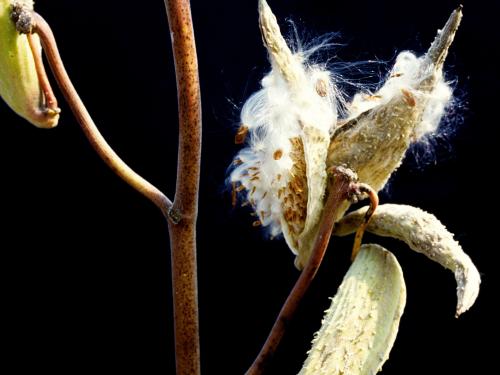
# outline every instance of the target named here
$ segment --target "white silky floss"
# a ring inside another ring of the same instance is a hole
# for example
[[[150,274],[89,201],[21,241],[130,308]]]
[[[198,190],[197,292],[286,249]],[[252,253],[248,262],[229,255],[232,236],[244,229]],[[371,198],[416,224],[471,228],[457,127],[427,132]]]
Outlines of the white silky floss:
[[[406,51],[402,51],[397,57],[394,65],[387,79],[382,87],[373,95],[365,93],[355,95],[349,107],[348,121],[357,117],[362,113],[387,104],[396,97],[401,96],[402,91],[407,90],[414,98],[419,103],[425,103],[421,118],[418,123],[414,128],[414,140],[418,140],[425,136],[436,132],[447,107],[452,99],[452,90],[450,86],[444,79],[442,71],[434,72],[435,66],[429,63],[427,55],[420,57],[415,56],[412,52]],[[422,81],[435,73],[435,81],[431,90],[429,91],[420,87]]]
[[[246,199],[253,206],[261,224],[270,227],[271,237],[283,232],[286,240],[293,252],[297,254],[299,237],[316,225],[320,215],[326,182],[326,159],[330,137],[336,124],[337,114],[334,86],[329,72],[318,65],[309,65],[301,52],[292,53],[281,35],[276,19],[265,1],[260,1],[259,5],[261,33],[268,51],[272,69],[262,80],[262,89],[250,97],[242,109],[241,119],[243,131],[248,131],[247,147],[240,151],[235,160],[236,166],[229,177],[231,182],[246,189]]]

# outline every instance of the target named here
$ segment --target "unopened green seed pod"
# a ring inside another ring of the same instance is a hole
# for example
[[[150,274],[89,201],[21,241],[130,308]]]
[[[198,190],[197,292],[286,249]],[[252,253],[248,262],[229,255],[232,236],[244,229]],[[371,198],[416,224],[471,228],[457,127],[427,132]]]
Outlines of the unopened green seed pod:
[[[360,251],[345,277],[323,319],[321,329],[316,333],[312,347],[299,375],[371,375],[378,372],[387,358],[396,338],[400,320],[406,301],[406,289],[401,268],[393,254],[378,245],[362,245]]]
[[[0,0],[0,95],[13,111],[34,125],[41,128],[51,128],[57,125],[59,117],[59,110],[47,107],[46,99],[41,88],[33,53],[41,54],[41,43],[35,34],[31,35],[31,48],[27,35],[19,33],[11,17],[13,6],[22,7],[33,10],[33,0],[16,1],[8,0]]]

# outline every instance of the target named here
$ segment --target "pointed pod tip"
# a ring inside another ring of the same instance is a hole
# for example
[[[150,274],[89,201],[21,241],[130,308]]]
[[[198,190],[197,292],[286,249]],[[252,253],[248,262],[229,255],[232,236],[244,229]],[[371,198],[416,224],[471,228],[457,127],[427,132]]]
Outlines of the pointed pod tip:
[[[270,9],[270,8],[266,0],[259,0],[258,3],[258,10],[261,17],[263,15],[261,14],[265,11],[269,11]]]
[[[461,22],[464,13],[462,12],[463,6],[459,5],[451,14],[442,30],[439,30],[427,53],[427,57],[434,66],[436,70],[441,69],[447,56],[448,50],[452,43],[457,30]]]

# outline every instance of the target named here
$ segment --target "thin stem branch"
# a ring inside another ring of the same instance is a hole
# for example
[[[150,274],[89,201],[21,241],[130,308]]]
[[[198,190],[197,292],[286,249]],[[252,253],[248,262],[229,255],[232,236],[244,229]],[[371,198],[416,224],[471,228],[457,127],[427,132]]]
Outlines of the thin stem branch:
[[[33,13],[33,32],[36,32],[39,36],[47,58],[57,82],[64,96],[86,136],[94,149],[103,160],[115,173],[136,190],[145,196],[161,209],[165,216],[167,216],[172,203],[162,192],[130,168],[114,151],[105,140],[100,133],[74,87],[66,71],[58,50],[55,39],[50,27],[44,19],[38,13]]]
[[[37,76],[43,96],[44,103],[40,103],[40,108],[41,107],[43,111],[49,114],[56,114],[60,113],[57,100],[53,92],[43,64],[43,60],[41,52],[39,48],[35,44],[32,33],[27,34],[27,38],[33,57],[37,74]]]
[[[189,0],[165,0],[171,36],[177,82],[179,121],[179,143],[176,193],[171,216],[177,219],[176,225],[169,221],[172,264],[172,279],[174,302],[175,339],[177,375],[200,375],[199,321],[198,313],[196,246],[196,225],[200,172],[201,148],[201,101],[196,48]]]
[[[316,237],[312,254],[283,306],[273,327],[264,345],[256,359],[246,373],[246,375],[258,375],[263,373],[267,364],[275,352],[284,334],[287,327],[299,305],[300,302],[316,274],[325,254],[336,219],[340,211],[344,208],[344,204],[351,196],[355,187],[356,175],[349,170],[339,167],[332,170],[328,188],[328,194],[322,216],[320,220],[318,235]]]
[[[351,257],[351,259],[353,262],[359,252],[362,242],[363,235],[373,215],[379,204],[379,200],[377,192],[367,184],[362,183],[357,185],[360,194],[367,194],[370,201],[369,209],[367,211],[364,217],[362,224],[358,228],[356,232]]]

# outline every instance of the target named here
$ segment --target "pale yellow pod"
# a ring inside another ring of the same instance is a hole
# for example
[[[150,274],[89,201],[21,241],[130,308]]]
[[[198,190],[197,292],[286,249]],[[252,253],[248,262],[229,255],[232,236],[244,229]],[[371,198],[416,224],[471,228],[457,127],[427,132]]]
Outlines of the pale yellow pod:
[[[299,375],[371,375],[380,371],[395,341],[400,321],[406,302],[406,289],[401,268],[393,254],[378,245],[371,244],[362,246],[360,251],[345,277],[323,319],[321,329],[316,333],[311,349]]]
[[[51,128],[56,126],[60,115],[55,111],[48,111],[44,110],[45,99],[41,91],[32,51],[28,42],[27,35],[17,33],[14,23],[11,19],[11,10],[14,3],[21,4],[33,10],[33,1],[22,1],[0,0],[0,95],[13,111],[34,125],[41,128]],[[36,49],[41,52],[41,45],[37,36],[33,34],[33,43]]]
[[[421,253],[454,273],[457,284],[457,300],[456,313],[457,317],[467,310],[474,304],[479,292],[481,278],[477,269],[470,258],[463,250],[458,242],[454,240],[453,236],[435,216],[417,208],[407,205],[385,204],[379,206],[375,212],[367,228],[368,231],[381,236],[392,237],[404,241],[412,250]],[[335,229],[335,235],[342,236],[355,232],[364,219],[367,208],[366,206],[345,216],[337,225]]]

